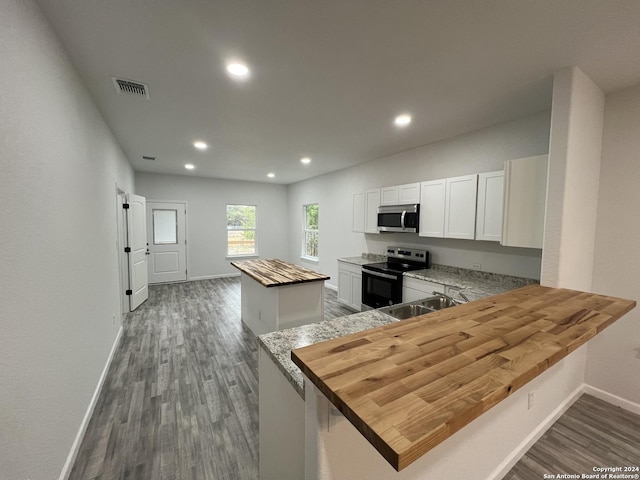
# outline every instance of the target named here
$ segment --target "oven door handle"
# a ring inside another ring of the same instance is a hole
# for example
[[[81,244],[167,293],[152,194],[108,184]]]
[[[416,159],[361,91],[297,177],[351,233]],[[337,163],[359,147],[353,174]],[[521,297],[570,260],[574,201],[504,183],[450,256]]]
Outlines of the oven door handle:
[[[403,211],[401,215],[401,227],[403,230],[406,229],[405,224],[405,217],[407,212],[405,211],[407,210],[403,210]]]
[[[393,280],[397,280],[397,276],[392,275],[374,271],[362,268],[362,272],[370,275],[384,278]]]

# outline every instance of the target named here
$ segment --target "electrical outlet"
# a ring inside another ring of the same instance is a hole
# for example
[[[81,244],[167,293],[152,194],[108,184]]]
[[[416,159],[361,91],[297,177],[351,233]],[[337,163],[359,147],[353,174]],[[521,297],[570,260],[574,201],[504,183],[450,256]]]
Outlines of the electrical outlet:
[[[528,410],[529,410],[533,408],[534,404],[534,392],[530,392],[528,395],[528,406],[527,404]]]
[[[476,270],[480,270],[482,269],[482,265],[478,263],[474,263],[473,265],[472,263],[472,268]]]

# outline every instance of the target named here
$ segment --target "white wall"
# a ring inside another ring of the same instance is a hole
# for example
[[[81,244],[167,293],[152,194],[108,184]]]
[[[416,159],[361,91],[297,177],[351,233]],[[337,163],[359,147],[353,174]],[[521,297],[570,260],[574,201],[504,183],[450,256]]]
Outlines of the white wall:
[[[286,259],[288,243],[287,232],[287,187],[282,185],[192,177],[184,175],[167,175],[144,173],[138,172],[136,176],[136,193],[152,200],[187,201],[187,249],[188,279],[193,280],[240,273],[230,263],[231,259],[226,258],[227,239],[226,222],[226,204],[257,205],[256,213],[258,253],[261,258],[277,258]]]
[[[551,128],[547,200],[541,284],[556,287],[566,287],[591,292],[596,225],[605,100],[603,92],[577,67],[568,67],[557,72],[554,76],[553,101]]]
[[[120,328],[120,308],[116,219],[116,182],[130,191],[133,186],[133,171],[111,134],[37,6],[30,0],[0,0],[0,63],[2,67],[0,78],[0,204],[0,248],[3,252],[0,263],[0,479],[52,480],[60,475]]]
[[[598,210],[593,277],[593,291],[636,300],[640,300],[640,223],[638,219],[640,202],[640,85],[606,96],[606,102]],[[631,401],[640,403],[640,306],[636,308],[588,344],[587,383]]]
[[[432,262],[471,269],[474,263],[480,263],[485,271],[539,279],[541,251],[532,249],[505,248],[491,242],[423,238],[415,234],[366,234],[352,232],[352,194],[370,188],[504,169],[504,160],[547,153],[549,140],[550,112],[538,114],[373,161],[289,186],[290,243],[289,248],[290,260],[315,268],[331,276],[330,284],[337,285],[337,258],[358,255],[364,252],[382,253],[387,245],[412,245],[430,249]],[[302,206],[306,203],[320,203],[319,221],[320,237],[318,265],[307,264],[300,258],[302,223]]]

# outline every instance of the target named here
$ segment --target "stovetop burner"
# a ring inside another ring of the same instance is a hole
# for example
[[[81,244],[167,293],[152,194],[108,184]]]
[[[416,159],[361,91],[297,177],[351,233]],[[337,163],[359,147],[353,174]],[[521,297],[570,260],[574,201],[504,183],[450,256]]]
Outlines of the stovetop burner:
[[[383,262],[368,264],[364,267],[367,269],[384,273],[398,273],[429,268],[429,252],[425,250],[413,249],[405,247],[387,247],[387,254],[388,260]]]

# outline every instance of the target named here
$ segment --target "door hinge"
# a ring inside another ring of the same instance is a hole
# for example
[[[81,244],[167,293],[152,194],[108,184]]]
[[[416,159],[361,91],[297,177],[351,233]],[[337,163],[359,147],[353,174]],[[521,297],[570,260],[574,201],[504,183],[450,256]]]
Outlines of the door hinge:
[[[129,204],[127,203],[123,203],[123,209],[129,209]]]
[[[129,289],[125,292],[128,296],[132,295],[132,291],[133,290]]]
[[[125,253],[129,253],[131,252],[131,248],[129,247],[125,247],[124,250]]]

